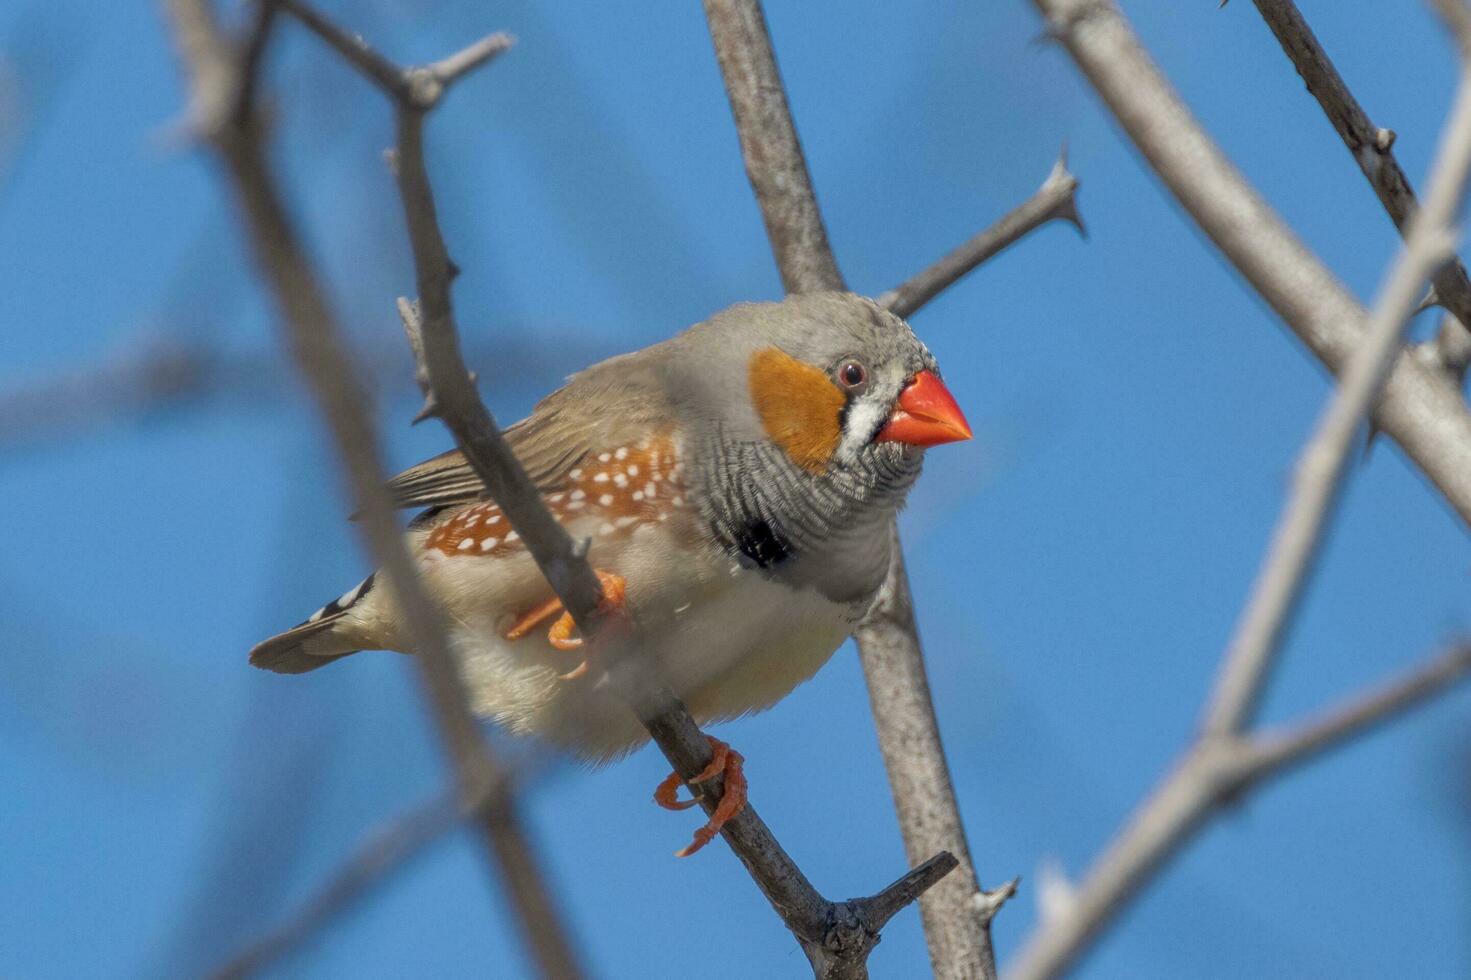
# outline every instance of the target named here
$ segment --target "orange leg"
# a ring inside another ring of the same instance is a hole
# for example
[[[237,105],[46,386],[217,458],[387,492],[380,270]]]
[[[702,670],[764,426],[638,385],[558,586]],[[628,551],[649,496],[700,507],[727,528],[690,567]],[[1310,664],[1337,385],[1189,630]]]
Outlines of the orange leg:
[[[743,756],[721,740],[707,736],[712,752],[712,761],[688,783],[702,783],[721,775],[725,778],[723,794],[714,812],[706,824],[695,832],[692,842],[675,853],[675,857],[687,857],[697,852],[712,840],[725,823],[745,809],[747,798],[747,781],[743,771]],[[677,772],[665,778],[656,789],[653,800],[660,806],[672,810],[684,810],[696,804],[695,799],[681,801],[676,798],[681,780]]]
[[[505,635],[507,640],[517,640],[529,634],[535,627],[557,613],[562,613],[548,630],[547,639],[551,646],[560,651],[572,651],[582,648],[583,638],[571,636],[576,624],[571,615],[565,611],[560,599],[553,597],[522,616]],[[600,613],[607,614],[623,607],[626,595],[626,581],[617,574],[601,570],[595,570],[602,586],[603,598],[599,608]],[[560,676],[562,680],[573,680],[587,674],[588,660],[584,660],[572,670]]]
[[[538,625],[554,615],[562,612],[563,608],[561,601],[555,596],[525,614],[517,621],[505,635],[505,639],[514,641],[522,638],[527,635]]]

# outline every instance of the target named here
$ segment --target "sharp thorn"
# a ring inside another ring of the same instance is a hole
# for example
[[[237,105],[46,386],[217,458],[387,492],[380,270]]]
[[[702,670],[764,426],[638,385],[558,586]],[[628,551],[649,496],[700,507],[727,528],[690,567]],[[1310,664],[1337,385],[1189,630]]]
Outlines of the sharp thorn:
[[[1065,221],[1074,226],[1084,240],[1089,240],[1089,232],[1076,206],[1076,199],[1075,194],[1070,194],[1066,200],[1060,204],[1056,210],[1056,218]]]

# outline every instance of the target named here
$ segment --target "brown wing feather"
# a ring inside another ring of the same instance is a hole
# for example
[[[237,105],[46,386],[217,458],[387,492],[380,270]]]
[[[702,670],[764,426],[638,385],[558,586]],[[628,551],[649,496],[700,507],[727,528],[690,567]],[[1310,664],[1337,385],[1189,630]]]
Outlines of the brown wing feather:
[[[661,346],[607,360],[574,375],[567,384],[538,403],[531,415],[504,430],[508,443],[537,486],[547,493],[561,488],[566,474],[590,453],[606,452],[639,439],[655,430],[668,427],[672,416],[657,375],[664,355]],[[455,448],[407,469],[386,484],[397,506],[401,508],[453,505],[485,498],[484,487],[460,451]]]

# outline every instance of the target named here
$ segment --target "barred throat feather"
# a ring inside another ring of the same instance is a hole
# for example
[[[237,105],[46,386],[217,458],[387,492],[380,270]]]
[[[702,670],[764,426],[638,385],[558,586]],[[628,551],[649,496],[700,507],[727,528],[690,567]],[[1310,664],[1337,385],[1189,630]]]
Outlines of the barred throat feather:
[[[888,568],[888,526],[919,473],[921,457],[898,448],[871,453],[861,467],[834,467],[818,476],[793,463],[775,444],[725,441],[717,434],[703,456],[708,462],[700,468],[698,500],[710,533],[733,556],[767,573],[814,587],[835,601],[855,601],[877,588]]]

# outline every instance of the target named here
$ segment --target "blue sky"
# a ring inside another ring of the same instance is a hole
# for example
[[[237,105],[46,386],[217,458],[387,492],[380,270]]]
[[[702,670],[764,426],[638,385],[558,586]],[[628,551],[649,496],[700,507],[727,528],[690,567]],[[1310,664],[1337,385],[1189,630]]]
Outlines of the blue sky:
[[[0,628],[0,976],[33,977],[197,975],[292,910],[370,829],[435,793],[446,777],[407,662],[370,654],[302,678],[250,671],[244,651],[358,580],[366,569],[324,435],[287,363],[209,162],[178,140],[179,76],[152,6],[16,0],[0,13],[0,147],[0,393],[175,346],[207,356],[209,390],[159,408],[75,414],[102,387],[75,383],[33,416],[0,420]],[[1090,237],[1049,227],[993,262],[914,317],[977,432],[974,442],[935,451],[903,521],[935,695],[978,866],[988,884],[1021,874],[1024,890],[996,922],[1003,960],[1035,922],[1039,865],[1079,874],[1185,743],[1285,492],[1293,458],[1328,392],[1324,374],[1167,199],[1022,1],[1003,4],[772,5],[771,28],[838,257],[853,289],[880,293],[1001,214],[1037,187],[1066,140]],[[732,302],[780,294],[698,6],[356,1],[328,7],[402,61],[437,57],[494,28],[517,34],[518,48],[456,91],[431,122],[430,158],[455,259],[460,322],[491,408],[507,422],[588,360],[658,340]],[[1467,691],[1463,691],[1270,787],[1204,833],[1122,919],[1080,976],[1450,976],[1471,973]],[[651,749],[602,770],[544,767],[526,788],[527,815],[586,959],[600,977],[682,976],[697,956],[706,977],[801,976],[803,959],[726,848],[674,861],[696,820],[648,802],[666,765]],[[1414,662],[1471,625],[1466,532],[1390,444],[1360,466],[1263,711],[1266,721],[1289,720]],[[1398,241],[1376,201],[1250,4],[1126,2],[1155,56],[1226,151],[1352,290],[1368,298]],[[411,269],[381,151],[390,138],[388,112],[375,93],[291,29],[269,66],[279,114],[277,161],[337,303],[379,381],[381,420],[394,464],[406,465],[449,445],[441,429],[406,425],[415,405],[391,301],[411,289]],[[820,675],[770,712],[719,729],[743,751],[761,813],[825,895],[868,894],[905,867],[856,658],[847,646]],[[473,839],[450,835],[275,968],[271,976],[525,976],[526,965]],[[1302,9],[1414,179],[1422,177],[1454,81],[1452,50],[1421,5],[1312,3]],[[915,976],[925,963],[917,913],[895,920],[873,960],[877,976]]]

